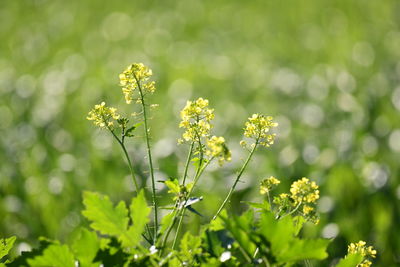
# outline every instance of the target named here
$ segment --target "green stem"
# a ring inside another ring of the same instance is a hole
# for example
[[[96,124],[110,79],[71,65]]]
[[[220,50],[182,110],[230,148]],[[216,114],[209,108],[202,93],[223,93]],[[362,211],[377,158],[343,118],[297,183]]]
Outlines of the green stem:
[[[187,175],[188,168],[193,150],[194,144],[194,142],[192,142],[189,150],[185,166],[184,171],[182,184],[185,185],[185,182]],[[177,217],[176,214],[175,215],[172,222],[170,226],[167,230],[166,234],[164,237],[161,248],[160,253],[161,256],[162,250],[165,246],[166,242],[171,231],[176,222]],[[173,211],[176,212],[176,209]],[[177,204],[179,204],[178,202]]]
[[[173,242],[172,249],[174,249],[176,244],[177,240],[180,230],[186,209],[185,207],[187,202],[190,198],[192,191],[193,193],[194,188],[198,181],[201,175],[205,169],[213,159],[215,157],[213,157],[202,167],[201,168],[203,158],[201,157],[204,155],[201,155],[200,164],[198,169],[197,170],[196,175],[194,179],[192,188],[191,189],[188,193],[182,207],[180,212],[179,215],[180,216],[177,228]]]
[[[117,141],[120,145],[123,151],[126,158],[131,175],[133,183],[134,183],[137,193],[139,192],[139,188],[137,182],[133,169],[133,168],[129,155],[123,142],[115,135],[114,131],[109,128],[108,128],[112,134],[113,136]]]
[[[187,176],[188,168],[192,154],[194,145],[194,142],[192,142],[189,150],[188,156],[186,162],[183,176],[183,180],[182,184],[185,185],[186,178]]]
[[[184,215],[186,208],[185,210],[185,206],[184,204],[180,211],[179,216],[179,220],[177,228],[173,242],[172,246],[172,250],[174,250],[176,245],[177,240],[179,233],[182,223]]]
[[[166,243],[170,233],[174,226],[177,220],[178,216],[182,216],[179,218],[182,218],[184,214],[183,213],[184,209],[185,211],[184,205],[185,207],[186,203],[190,197],[191,194],[199,178],[205,169],[213,159],[212,157],[200,170],[196,172],[196,177],[195,175],[194,183],[191,189],[188,193],[187,197],[183,206],[181,210],[180,211],[178,210],[174,217],[172,222],[167,231],[162,244],[160,251],[160,255],[162,255],[162,251],[165,247]],[[174,242],[176,245],[176,237],[175,235]],[[178,233],[178,228],[177,231]]]
[[[302,202],[301,200],[298,204],[293,210],[286,214],[280,217],[281,218],[285,217],[292,214],[298,210],[302,203]]]
[[[159,254],[161,257],[162,255],[163,249],[164,249],[168,238],[170,233],[173,228],[173,227],[175,224],[176,223],[178,210],[175,209],[173,212],[176,212],[173,218],[172,222],[168,228],[164,237]]]
[[[270,210],[272,211],[272,204],[270,196],[269,191],[267,191],[267,197],[269,205]]]
[[[258,144],[258,140],[257,140],[249,154],[247,158],[239,172],[237,177],[228,194],[223,202],[219,208],[217,212],[214,216],[212,220],[215,220],[223,209],[227,203],[229,201],[232,194],[243,173],[246,168],[256,149]]]
[[[154,173],[154,168],[153,166],[151,150],[149,136],[149,132],[147,119],[147,115],[146,106],[144,100],[144,95],[141,86],[140,81],[135,77],[137,83],[141,101],[143,112],[144,123],[145,135],[147,150],[149,165],[150,169],[150,173],[152,185],[152,200],[154,208],[154,225],[155,223],[154,230],[154,239],[153,241],[155,246],[156,242],[157,235],[158,229],[158,208],[156,196],[155,182]]]

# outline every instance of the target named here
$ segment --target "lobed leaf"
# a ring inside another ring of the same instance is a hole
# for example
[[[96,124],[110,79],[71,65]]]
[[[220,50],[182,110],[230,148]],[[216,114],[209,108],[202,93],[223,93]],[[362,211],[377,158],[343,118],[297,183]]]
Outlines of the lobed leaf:
[[[83,202],[85,206],[85,210],[81,212],[86,218],[92,222],[90,225],[92,229],[98,231],[103,234],[114,236],[119,236],[123,234],[127,229],[129,220],[128,215],[128,211],[124,202],[121,201],[115,208],[107,195],[105,196],[98,193],[85,191],[83,197]]]
[[[84,228],[80,229],[80,234],[78,238],[73,241],[72,248],[74,253],[79,261],[80,265],[84,267],[89,266],[98,266],[98,264],[94,265],[93,261],[97,253],[100,248],[100,244],[96,233],[88,230]]]
[[[271,213],[264,213],[261,217],[259,230],[261,235],[265,237],[270,242],[273,255],[274,255],[279,263],[287,263],[294,262],[306,259],[325,259],[328,255],[326,252],[327,247],[330,242],[328,239],[300,239],[295,236],[298,234],[299,229],[298,222],[299,224],[298,218],[292,218],[291,216],[287,216],[279,220],[276,220]]]
[[[0,259],[7,255],[13,246],[14,242],[15,242],[16,238],[17,237],[13,236],[8,238],[2,239],[0,239]]]
[[[131,247],[135,246],[139,243],[141,239],[141,235],[144,231],[146,225],[149,221],[149,215],[151,211],[151,208],[147,206],[147,205],[143,190],[141,190],[137,196],[138,197],[133,198],[130,207],[130,216],[134,225],[130,226],[126,234],[121,237],[121,241],[123,242],[123,246],[127,247]]]
[[[34,267],[52,266],[53,267],[75,267],[75,263],[74,256],[66,245],[53,244],[44,249],[43,255],[37,256],[32,259],[28,259],[29,266]]]
[[[165,184],[169,189],[168,193],[179,194],[180,192],[180,188],[179,183],[177,179],[173,179],[175,180],[167,180],[164,182]]]
[[[360,254],[349,254],[351,255],[347,255],[344,259],[341,259],[339,263],[335,266],[338,267],[351,267],[358,266],[358,264],[360,264],[363,259],[362,255]]]
[[[181,250],[179,254],[180,254],[180,258],[188,262],[192,261],[196,254],[197,254],[201,253],[202,249],[201,248],[201,237],[199,236],[194,236],[188,232],[187,231],[181,240],[180,246]]]

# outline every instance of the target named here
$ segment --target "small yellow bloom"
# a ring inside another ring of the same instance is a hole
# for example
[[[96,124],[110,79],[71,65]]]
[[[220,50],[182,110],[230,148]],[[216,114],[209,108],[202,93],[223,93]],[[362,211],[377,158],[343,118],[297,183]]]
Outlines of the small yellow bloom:
[[[291,198],[295,201],[296,204],[301,202],[302,203],[315,203],[319,198],[319,194],[318,185],[314,182],[310,182],[310,180],[304,177],[303,178],[299,180],[292,183],[290,190],[291,194]]]
[[[354,254],[358,253],[362,255],[364,259],[361,263],[356,266],[358,267],[368,267],[372,265],[372,262],[367,259],[371,258],[375,258],[377,253],[377,251],[371,246],[366,246],[366,242],[361,240],[362,241],[360,241],[356,243],[351,243],[348,247],[348,254]]]
[[[263,146],[268,147],[274,143],[275,138],[276,134],[271,134],[269,133],[271,129],[278,126],[278,123],[274,122],[272,116],[267,116],[260,114],[253,114],[248,120],[245,124],[244,133],[245,136],[256,140],[259,144]]]
[[[274,177],[272,176],[268,177],[270,178],[266,178],[261,181],[260,186],[260,193],[263,194],[269,193],[273,188],[279,184],[280,184],[280,181]]]
[[[306,215],[312,212],[313,210],[314,212],[314,208],[310,206],[306,205],[304,205],[303,208],[303,213]]]
[[[104,101],[101,104],[95,105],[94,109],[91,110],[88,114],[88,115],[87,119],[93,121],[93,123],[101,128],[108,128],[112,130],[114,128],[114,124],[113,120],[117,120],[120,119],[120,115],[117,112],[117,108],[107,107]]]
[[[196,141],[202,137],[207,137],[210,135],[210,131],[212,127],[211,120],[214,119],[214,110],[209,108],[208,107],[209,101],[206,99],[200,98],[195,101],[187,101],[186,105],[180,113],[181,119],[182,119],[179,125],[180,128],[184,128],[186,129],[182,136],[185,141]]]
[[[218,137],[214,136],[207,140],[207,145],[209,149],[206,150],[206,155],[214,157],[218,157],[218,161],[221,166],[225,161],[230,161],[231,159],[231,153],[226,145],[225,140],[223,137]]]
[[[147,67],[141,63],[134,63],[130,65],[119,75],[120,83],[127,104],[130,104],[134,98],[133,97],[134,92],[137,88],[142,90],[142,94],[147,93],[154,93],[155,89],[155,81],[148,81],[152,74],[152,70]],[[141,103],[140,96],[135,101]]]

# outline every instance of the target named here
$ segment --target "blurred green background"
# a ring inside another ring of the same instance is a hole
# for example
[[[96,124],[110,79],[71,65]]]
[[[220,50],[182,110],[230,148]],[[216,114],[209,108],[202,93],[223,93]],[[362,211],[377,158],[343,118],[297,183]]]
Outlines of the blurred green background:
[[[317,181],[321,188],[319,207],[321,222],[317,227],[307,226],[303,235],[310,236],[336,237],[330,248],[331,258],[325,262],[325,267],[345,254],[347,244],[362,239],[375,246],[378,251],[377,266],[398,266],[400,261],[400,84],[400,2],[395,0],[375,1],[362,0],[266,1],[189,0],[181,1],[115,1],[1,0],[0,8],[0,236],[18,235],[18,251],[35,245],[35,239],[42,235],[68,242],[78,226],[87,224],[80,214],[82,190],[91,190],[109,194],[114,201],[131,198],[133,187],[120,149],[107,132],[95,129],[85,117],[93,105],[103,101],[129,114],[135,110],[124,103],[117,75],[131,62],[143,62],[154,70],[158,90],[150,101],[161,105],[152,114],[151,125],[158,180],[179,176],[187,149],[186,145],[176,146],[176,141],[182,131],[178,129],[179,113],[186,100],[201,97],[208,98],[216,113],[214,133],[225,136],[233,152],[233,161],[222,168],[213,165],[202,179],[196,193],[205,197],[196,207],[205,217],[189,215],[186,219],[194,229],[211,217],[233,181],[235,170],[247,154],[237,145],[241,138],[243,123],[250,114],[258,112],[274,116],[280,125],[276,144],[268,150],[260,149],[243,178],[233,202],[238,204],[240,200],[259,200],[258,183],[262,178],[273,175],[282,180],[281,191],[287,191],[291,182],[305,176]],[[144,145],[140,135],[128,143],[138,173],[147,172]],[[163,186],[159,185],[160,192],[167,193]]]

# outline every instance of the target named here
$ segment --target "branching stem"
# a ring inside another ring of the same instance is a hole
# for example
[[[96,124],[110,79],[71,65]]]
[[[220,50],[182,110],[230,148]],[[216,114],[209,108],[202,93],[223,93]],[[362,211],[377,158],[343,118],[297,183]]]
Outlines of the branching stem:
[[[114,138],[115,138],[120,145],[123,151],[131,174],[132,180],[133,182],[137,193],[139,192],[139,188],[137,182],[136,177],[134,173],[133,167],[131,161],[131,160],[125,146],[123,142],[119,139],[111,128],[108,128],[112,134]]]

